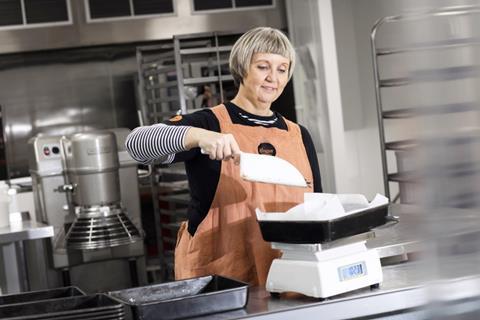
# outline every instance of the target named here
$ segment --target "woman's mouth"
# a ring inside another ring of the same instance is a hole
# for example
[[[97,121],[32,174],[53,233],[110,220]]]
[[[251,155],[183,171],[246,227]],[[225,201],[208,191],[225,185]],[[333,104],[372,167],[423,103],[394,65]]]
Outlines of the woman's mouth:
[[[261,86],[265,91],[269,92],[273,92],[277,89],[273,87]]]

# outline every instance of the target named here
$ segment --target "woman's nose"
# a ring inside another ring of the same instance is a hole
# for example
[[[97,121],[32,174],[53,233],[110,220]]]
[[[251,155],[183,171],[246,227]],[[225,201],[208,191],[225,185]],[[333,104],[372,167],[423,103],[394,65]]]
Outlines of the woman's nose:
[[[272,72],[269,72],[266,78],[267,81],[274,82],[276,80],[277,76],[274,71],[270,71]]]

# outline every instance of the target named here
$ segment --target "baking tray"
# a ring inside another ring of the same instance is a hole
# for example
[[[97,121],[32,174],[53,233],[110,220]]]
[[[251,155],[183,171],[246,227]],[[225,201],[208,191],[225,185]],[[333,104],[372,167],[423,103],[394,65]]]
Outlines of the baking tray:
[[[110,319],[116,319],[121,320],[125,319],[124,306],[120,303],[103,294],[95,294],[97,295],[70,297],[66,298],[32,302],[28,303],[22,303],[0,306],[0,319],[18,320],[43,319],[65,320]]]
[[[132,319],[146,320],[155,319],[175,319],[191,317],[237,309],[243,308],[246,305],[248,296],[248,284],[218,275],[206,276],[129,289],[109,292],[108,295],[129,306]]]
[[[325,221],[258,221],[264,241],[273,242],[305,244],[324,243],[366,232],[387,222],[388,208],[388,204],[336,219]]]
[[[15,294],[3,295],[0,296],[0,306],[21,303],[54,299],[70,297],[79,296],[83,296],[86,294],[77,287],[73,286],[63,287],[37,291],[33,291]]]

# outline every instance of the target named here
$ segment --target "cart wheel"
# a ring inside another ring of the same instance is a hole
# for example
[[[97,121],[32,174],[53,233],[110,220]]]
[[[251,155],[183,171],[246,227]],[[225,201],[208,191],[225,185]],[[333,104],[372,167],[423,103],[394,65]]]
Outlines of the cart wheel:
[[[380,285],[379,283],[375,284],[374,284],[370,286],[371,291],[372,290],[379,289]]]
[[[278,292],[270,292],[271,297],[277,299],[281,298],[280,297],[280,293]]]

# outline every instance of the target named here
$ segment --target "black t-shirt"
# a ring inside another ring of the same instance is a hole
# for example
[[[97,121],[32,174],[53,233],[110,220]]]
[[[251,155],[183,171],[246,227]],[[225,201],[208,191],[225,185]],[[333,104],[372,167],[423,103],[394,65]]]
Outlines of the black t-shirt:
[[[188,210],[188,217],[189,221],[188,228],[189,233],[193,235],[199,225],[205,217],[209,210],[214,197],[219,180],[222,162],[218,160],[210,160],[208,156],[201,154],[199,148],[194,148],[190,150],[182,152],[176,154],[173,162],[184,161],[190,189],[191,197],[191,201]],[[274,127],[285,130],[289,130],[282,116],[276,112],[271,116],[264,117],[248,113],[231,102],[227,102],[225,105],[228,112],[233,123],[249,126],[255,126]],[[187,115],[183,115],[180,121],[167,121],[166,124],[173,125],[183,125],[196,127],[218,132],[220,132],[220,125],[218,120],[214,114],[210,109],[205,109]],[[302,138],[311,168],[313,176],[314,192],[322,192],[320,172],[316,153],[312,139],[306,128],[300,125]]]

